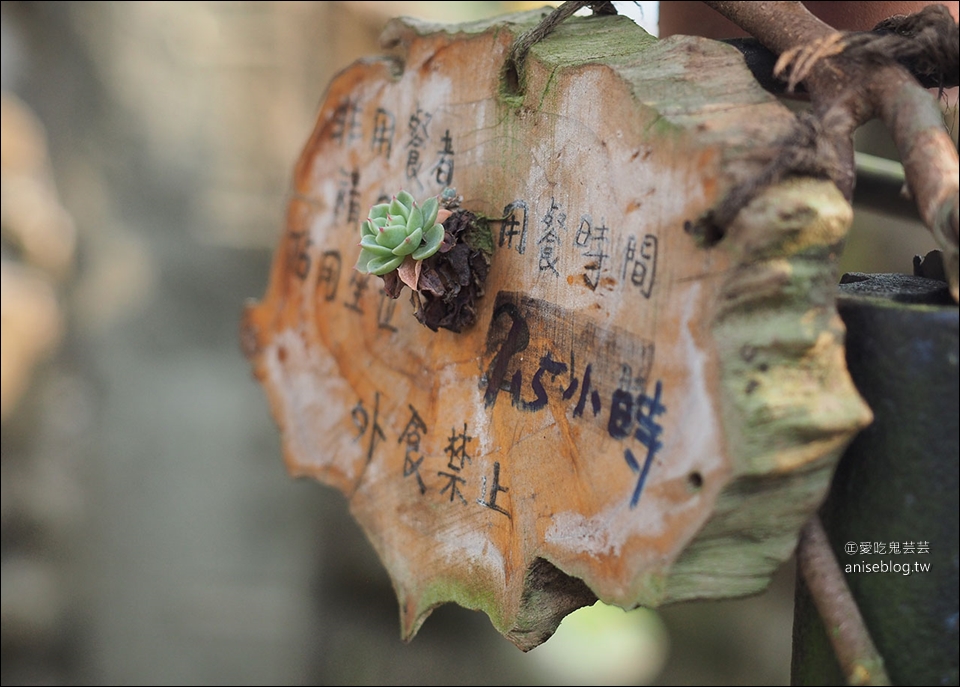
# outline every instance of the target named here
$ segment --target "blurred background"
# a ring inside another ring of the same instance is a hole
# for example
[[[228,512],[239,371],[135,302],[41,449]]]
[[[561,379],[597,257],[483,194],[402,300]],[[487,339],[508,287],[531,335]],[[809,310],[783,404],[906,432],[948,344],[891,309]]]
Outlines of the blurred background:
[[[358,58],[379,52],[378,33],[391,16],[410,15],[440,21],[465,21],[543,5],[524,2],[4,2],[2,9],[2,684],[752,684],[789,684],[794,567],[786,564],[765,594],[742,600],[691,604],[628,613],[599,604],[569,616],[553,639],[526,655],[498,635],[484,615],[449,605],[436,610],[410,645],[400,642],[397,604],[387,575],[335,490],[285,475],[276,425],[238,344],[238,320],[245,300],[263,295],[274,248],[281,234],[292,169],[331,77]],[[912,257],[935,247],[920,223],[859,210],[842,270],[912,272]],[[617,6],[652,33],[658,32],[658,2],[617,2]],[[864,137],[864,150],[892,154],[882,132]]]

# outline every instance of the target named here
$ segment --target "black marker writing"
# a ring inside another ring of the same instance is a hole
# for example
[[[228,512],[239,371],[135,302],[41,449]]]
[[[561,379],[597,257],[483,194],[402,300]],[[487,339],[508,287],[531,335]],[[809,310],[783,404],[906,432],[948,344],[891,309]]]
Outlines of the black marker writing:
[[[478,503],[486,507],[501,513],[511,518],[510,513],[501,506],[497,505],[497,497],[500,492],[504,493],[509,491],[509,487],[500,486],[500,462],[494,462],[493,476],[490,488],[490,493],[489,500],[487,500],[487,480],[486,476],[481,477],[482,488],[481,489],[481,496],[477,500]]]
[[[426,486],[419,471],[425,457],[420,451],[421,439],[421,434],[427,434],[427,428],[425,423],[419,415],[413,405],[409,405],[411,416],[404,430],[398,439],[398,443],[406,443],[404,457],[403,476],[406,478],[415,475],[421,495],[426,493]]]
[[[513,247],[514,238],[518,238],[516,249],[519,254],[525,254],[527,236],[528,220],[528,204],[522,200],[516,200],[504,207],[499,237],[499,247],[503,248],[505,244],[508,249]],[[519,211],[520,219],[516,218]]]
[[[364,406],[361,398],[351,412],[351,417],[358,430],[357,440],[363,437],[370,429],[370,435],[366,459],[368,463],[371,461],[377,441],[385,440],[385,435],[378,421],[379,409],[379,400],[380,396],[379,392],[375,392],[375,399],[372,420],[368,411]]]

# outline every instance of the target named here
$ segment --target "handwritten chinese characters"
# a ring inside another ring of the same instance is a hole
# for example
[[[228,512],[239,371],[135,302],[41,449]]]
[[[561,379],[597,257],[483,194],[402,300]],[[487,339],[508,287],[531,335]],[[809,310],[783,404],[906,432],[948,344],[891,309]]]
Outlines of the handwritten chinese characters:
[[[377,155],[381,155],[386,158],[389,158],[392,151],[393,142],[396,126],[396,119],[393,113],[379,106],[375,111],[373,133],[371,139],[371,150]]]
[[[355,440],[360,443],[367,462],[379,457],[376,452],[385,450],[391,452],[385,457],[391,464],[395,461],[403,480],[412,480],[420,497],[431,495],[443,502],[465,506],[474,503],[510,518],[512,517],[502,498],[511,489],[505,482],[506,474],[498,460],[489,467],[489,473],[473,471],[474,475],[467,474],[474,458],[471,445],[474,440],[467,423],[452,427],[441,455],[430,455],[424,451],[424,438],[430,431],[425,420],[412,404],[407,404],[406,420],[395,442],[402,452],[395,457],[389,443],[385,444],[387,437],[383,424],[390,421],[382,416],[382,393],[376,391],[372,403],[359,399],[351,411],[350,416],[356,431]]]
[[[561,202],[552,196],[543,201],[546,208],[540,221],[541,230],[538,236],[530,227],[534,210],[527,201],[517,198],[504,206],[502,217],[491,225],[492,239],[496,247],[508,254],[526,255],[528,246],[536,246],[536,268],[539,273],[557,276],[564,274],[565,266],[572,265],[573,273],[560,283],[562,288],[586,288],[594,292],[604,283],[606,291],[617,286],[628,295],[636,293],[649,300],[653,295],[658,255],[658,239],[650,233],[641,237],[631,234],[616,249],[611,232],[605,221],[596,221],[591,214],[581,214],[575,229],[568,229],[568,217]],[[287,259],[290,271],[301,280],[315,279],[314,300],[320,309],[339,298],[346,310],[358,316],[375,318],[376,329],[386,335],[396,334],[403,309],[398,301],[385,295],[378,280],[344,267],[354,261],[337,250],[320,251],[308,231],[290,231],[287,243]],[[526,409],[543,408],[547,400],[543,379],[565,375],[569,378],[566,393],[572,395],[578,415],[597,406],[590,384],[595,365],[572,353],[561,359],[552,354],[538,361],[542,369],[530,373],[534,398],[517,398],[515,402]],[[360,173],[341,170],[333,215],[349,219],[358,215]],[[493,319],[502,323],[513,316],[508,310],[497,310]],[[385,193],[379,193],[378,202],[388,199]],[[488,395],[498,391],[490,388]],[[513,394],[519,393],[515,384]]]
[[[504,207],[503,218],[500,222],[499,240],[498,244],[500,248],[515,249],[517,253],[523,255],[526,250],[529,208],[526,202],[522,200],[515,200]]]
[[[561,232],[566,233],[566,214],[553,197],[551,197],[549,207],[542,219],[543,229],[537,242],[539,254],[538,259],[538,268],[541,272],[550,271],[556,276],[560,274],[557,266],[559,261],[559,251],[562,240]]]
[[[427,433],[427,427],[413,405],[408,405],[411,415],[397,442],[404,445],[403,478],[415,477],[421,495],[426,493],[426,486],[420,473],[420,468],[424,460],[424,456],[421,450],[422,435]]]
[[[434,112],[417,104],[410,113],[401,115],[381,104],[365,104],[361,98],[345,98],[332,110],[328,136],[337,148],[364,151],[368,156],[392,161],[397,154],[402,157],[403,181],[397,183],[418,194],[425,192],[432,183],[438,191],[454,184],[456,149],[454,129],[445,126],[434,142]],[[342,168],[335,207],[335,217],[338,222],[354,224],[361,215],[356,201],[360,180],[360,170]]]
[[[380,408],[380,395],[378,391],[374,398],[372,412],[365,405],[360,399],[351,411],[351,418],[358,432],[356,439],[360,440],[366,437],[366,461],[369,463],[373,457],[377,442],[385,440],[385,435],[383,429],[378,420]]]
[[[263,300],[245,310],[241,341],[282,432],[284,459],[291,474],[311,476],[343,491],[357,520],[384,561],[399,596],[404,637],[410,638],[436,604],[453,601],[486,611],[499,631],[526,650],[542,642],[573,607],[597,597],[625,608],[752,593],[765,587],[822,496],[845,444],[871,417],[846,372],[832,296],[835,248],[846,234],[850,205],[829,181],[799,178],[772,185],[741,213],[719,249],[709,249],[682,226],[707,212],[757,166],[756,156],[794,131],[795,116],[760,88],[738,58],[708,41],[650,41],[618,17],[570,18],[545,48],[526,56],[522,93],[504,94],[500,69],[517,37],[543,19],[539,9],[518,19],[455,29],[396,19],[384,35],[391,54],[359,62],[335,77],[296,167],[282,241]],[[356,274],[360,218],[403,188],[423,200],[450,187],[487,223],[490,269],[471,329],[433,332],[416,321],[408,296],[386,298],[380,278]],[[612,35],[629,52],[606,61],[586,49],[579,27]],[[570,600],[571,578],[591,598]],[[538,561],[557,573],[543,577]]]
[[[589,422],[622,446],[622,458],[609,469],[623,471],[629,506],[636,509],[664,443],[663,418],[668,411],[663,381],[651,379],[654,344],[618,330],[602,330],[587,318],[548,302],[526,298],[514,293],[499,293],[490,316],[481,387],[483,403],[489,413],[502,402],[524,414],[560,409],[574,422]],[[651,299],[656,282],[659,241],[654,233],[615,232],[604,215],[569,207],[565,194],[550,194],[531,201],[519,197],[507,203],[492,227],[494,244],[507,254],[526,256],[538,275],[568,278],[558,283],[595,292],[603,285]],[[444,188],[453,184],[456,154],[455,131],[438,119],[430,108],[418,103],[405,113],[348,100],[334,109],[330,138],[339,148],[363,150],[400,168],[404,185],[419,192],[430,186]],[[477,504],[510,518],[509,465],[497,460],[473,466],[474,438],[467,423],[451,424],[444,445],[427,450],[428,424],[412,404],[408,404],[409,414],[396,436],[398,473],[422,496],[453,505]],[[335,302],[350,315],[375,319],[377,331],[386,336],[398,335],[398,301],[385,295],[377,280],[343,267],[352,260],[335,250],[318,251],[308,232],[290,234],[288,260],[298,279],[315,279],[314,300],[319,310]],[[331,212],[337,224],[355,225],[362,213],[361,198],[365,193],[364,166],[355,163],[339,166]],[[385,395],[379,390],[372,399],[358,401],[351,414],[368,462],[385,445],[390,424],[381,414]],[[393,189],[378,189],[377,202],[387,201]]]
[[[638,461],[630,447],[626,448],[624,454],[626,462],[632,471],[638,474],[637,482],[630,501],[631,508],[635,507],[638,503],[652,463],[657,452],[662,446],[660,439],[663,429],[656,418],[668,410],[661,402],[662,393],[662,382],[657,380],[653,398],[641,392],[635,396],[620,387],[613,392],[608,427],[609,436],[621,439],[629,436],[635,419],[637,424],[634,436],[646,450],[642,465]]]
[[[408,118],[408,136],[405,146],[407,155],[405,166],[406,178],[408,182],[415,181],[421,191],[424,187],[420,177],[420,172],[423,166],[423,152],[429,137],[428,126],[432,118],[432,114],[418,107]]]
[[[612,230],[603,219],[596,221],[590,213],[581,214],[575,229],[568,227],[568,213],[563,204],[554,195],[540,201],[546,207],[539,221],[539,233],[533,238],[537,256],[537,271],[559,277],[565,274],[579,272],[582,284],[592,291],[596,291],[601,284],[619,285],[630,293],[636,292],[648,300],[652,296],[655,282],[659,243],[656,235],[647,232],[640,236],[627,232],[625,245],[621,242],[620,249],[615,251]],[[494,238],[500,249],[515,251],[522,256],[526,253],[531,216],[536,211],[525,199],[515,199],[504,207]]]
[[[336,107],[333,112],[333,118],[330,138],[339,146],[349,145],[362,138],[362,108],[354,99],[343,99]]]
[[[588,422],[621,445],[622,461],[609,463],[608,470],[621,472],[625,497],[631,508],[637,508],[664,441],[663,419],[669,411],[663,381],[653,379],[654,344],[618,329],[601,329],[585,315],[514,292],[497,293],[488,331],[481,388],[484,407],[490,415],[502,402],[521,413],[536,413],[549,409],[566,414],[571,422]],[[359,399],[350,414],[366,461],[381,458],[394,466],[397,475],[414,485],[417,495],[451,505],[469,506],[472,502],[509,518],[509,467],[500,460],[478,460],[476,439],[468,422],[444,424],[449,430],[432,427],[411,402],[401,411],[384,413],[386,396],[378,390],[371,399]],[[390,436],[395,419],[397,429],[395,438]],[[425,442],[428,435],[434,437],[429,447]]]
[[[453,148],[453,140],[449,129],[446,129],[441,139],[443,148],[436,152],[439,156],[433,170],[436,183],[444,187],[453,186],[454,158],[455,152]]]
[[[587,318],[553,304],[515,293],[501,292],[497,297],[487,337],[487,366],[482,385],[485,389],[484,402],[489,410],[497,405],[501,391],[509,394],[509,403],[517,410],[537,413],[552,404],[575,420],[582,419],[601,423],[610,437],[616,440],[639,442],[640,460],[629,442],[624,448],[624,460],[630,471],[637,474],[630,498],[631,509],[637,507],[652,465],[662,445],[663,426],[659,422],[668,409],[663,400],[663,383],[658,379],[653,386],[652,396],[648,395],[655,345],[624,332],[601,329]]]
[[[590,261],[584,265],[583,279],[588,288],[595,291],[600,282],[600,278],[610,256],[609,251],[609,244],[608,227],[602,224],[595,226],[589,214],[581,217],[580,224],[575,237],[575,244],[581,251],[582,257]]]
[[[621,277],[625,282],[628,277],[632,286],[636,287],[645,298],[649,299],[653,288],[656,271],[658,240],[654,235],[648,234],[643,237],[638,246],[638,238],[633,235],[629,236]]]
[[[359,188],[360,180],[360,173],[358,169],[349,170],[341,168],[339,173],[340,177],[334,207],[334,217],[339,222],[344,222],[351,226],[356,224],[360,219],[361,213]]]

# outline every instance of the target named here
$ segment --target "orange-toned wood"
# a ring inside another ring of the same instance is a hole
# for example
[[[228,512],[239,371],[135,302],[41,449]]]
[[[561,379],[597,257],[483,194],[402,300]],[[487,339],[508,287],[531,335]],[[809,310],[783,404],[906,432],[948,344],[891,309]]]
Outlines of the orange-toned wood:
[[[396,19],[384,34],[395,56],[358,62],[332,81],[296,171],[287,220],[265,297],[247,309],[242,328],[243,347],[270,399],[290,474],[311,476],[342,491],[394,581],[400,603],[403,637],[411,637],[436,605],[450,601],[487,612],[497,629],[526,651],[547,639],[565,614],[596,599],[628,608],[698,597],[725,597],[757,592],[793,550],[800,528],[822,499],[840,451],[871,416],[846,375],[842,325],[834,310],[835,258],[850,219],[850,208],[830,183],[802,178],[768,190],[743,211],[722,240],[707,242],[689,229],[734,183],[758,168],[757,154],[790,130],[793,115],[754,84],[737,51],[701,38],[653,39],[624,17],[573,19],[532,49],[524,68],[523,94],[509,94],[499,78],[511,41],[543,16],[535,11],[484,23],[442,27]],[[489,218],[495,250],[477,324],[465,332],[431,331],[415,320],[406,294],[396,301],[383,296],[380,279],[355,272],[360,220],[373,203],[404,188],[421,198],[455,186],[465,208]]]

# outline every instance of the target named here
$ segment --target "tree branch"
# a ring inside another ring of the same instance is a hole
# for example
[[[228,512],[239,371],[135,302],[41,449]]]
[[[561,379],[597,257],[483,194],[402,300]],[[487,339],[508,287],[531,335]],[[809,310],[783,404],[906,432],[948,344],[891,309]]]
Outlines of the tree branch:
[[[853,133],[860,125],[878,116],[889,129],[901,155],[908,186],[924,222],[934,235],[944,255],[944,264],[954,301],[960,301],[960,261],[957,254],[960,241],[960,166],[956,149],[945,129],[937,102],[896,59],[874,52],[868,60],[845,56],[845,36],[817,18],[798,1],[758,2],[740,2],[723,0],[704,0],[706,4],[741,27],[774,53],[782,56],[778,66],[802,82],[810,96],[813,113],[821,122],[821,132],[834,152],[830,176],[847,198],[852,198],[855,176],[853,153]],[[951,20],[946,43],[951,44],[957,24]],[[945,27],[947,19],[938,17]]]

